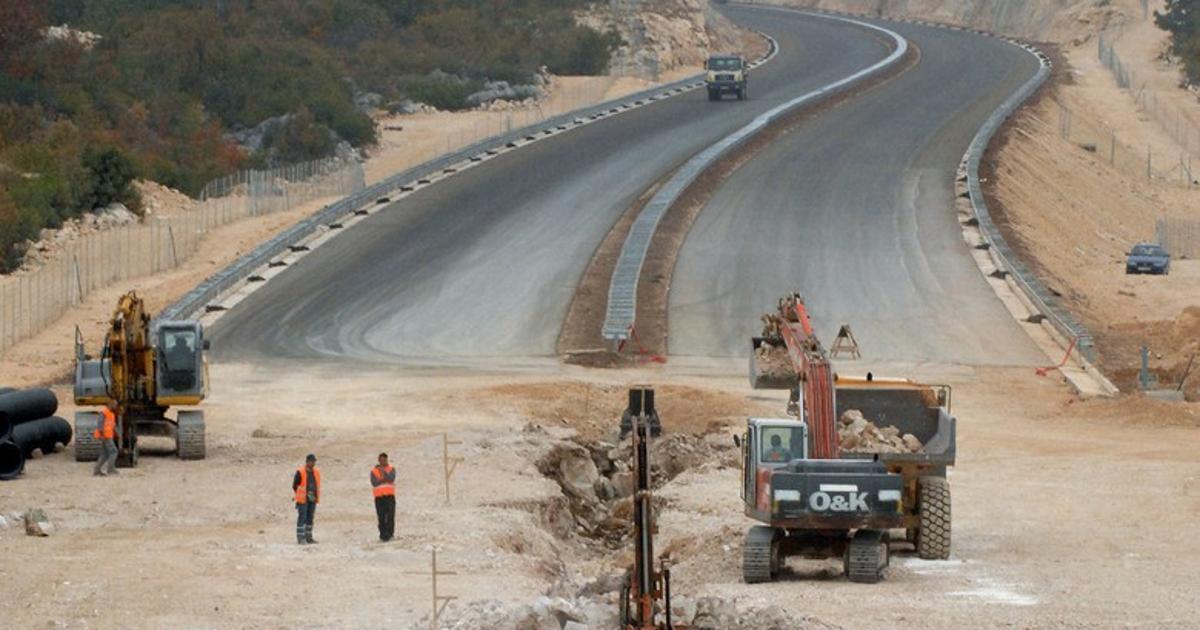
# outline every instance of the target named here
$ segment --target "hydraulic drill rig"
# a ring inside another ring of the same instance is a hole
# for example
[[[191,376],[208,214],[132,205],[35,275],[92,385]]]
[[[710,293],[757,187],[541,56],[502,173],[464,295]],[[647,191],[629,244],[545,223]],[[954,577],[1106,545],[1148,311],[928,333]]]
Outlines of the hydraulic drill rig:
[[[209,346],[198,321],[152,321],[142,299],[133,291],[121,297],[113,313],[100,356],[96,359],[86,353],[81,332],[76,328],[75,403],[80,406],[117,402],[118,466],[135,467],[139,456],[138,436],[153,436],[174,438],[175,452],[181,459],[203,459],[205,455],[205,429],[203,412],[199,410],[179,410],[173,420],[165,415],[170,406],[196,406],[206,397],[207,365],[204,355]],[[93,461],[99,456],[100,444],[92,435],[102,416],[96,412],[78,411],[75,418],[76,460]]]
[[[649,447],[653,427],[657,425],[658,417],[654,407],[654,390],[649,388],[636,388],[629,391],[629,405],[623,417],[629,421],[632,452],[632,469],[635,485],[633,520],[635,549],[634,562],[627,584],[621,590],[621,621],[623,630],[686,630],[686,625],[673,625],[671,617],[670,573],[669,558],[659,557],[660,570],[655,570],[654,547],[655,521],[653,512]],[[656,607],[662,601],[662,615],[656,614]]]

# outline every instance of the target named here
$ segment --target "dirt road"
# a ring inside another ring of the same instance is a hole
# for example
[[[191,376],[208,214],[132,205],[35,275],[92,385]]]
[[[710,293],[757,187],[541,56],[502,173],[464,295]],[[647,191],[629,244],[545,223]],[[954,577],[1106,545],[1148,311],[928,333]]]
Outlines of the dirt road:
[[[1072,403],[1062,385],[1019,368],[925,370],[920,376],[955,384],[955,411],[960,419],[960,460],[952,475],[956,538],[951,562],[929,563],[898,556],[888,581],[875,587],[846,583],[830,565],[797,561],[781,583],[750,587],[739,581],[740,536],[747,525],[738,505],[736,460],[725,433],[747,415],[780,409],[778,398],[751,391],[740,380],[680,367],[605,373],[559,368],[514,375],[329,366],[293,370],[231,365],[214,369],[209,460],[188,463],[154,457],[112,479],[94,478],[66,452],[30,462],[24,480],[0,485],[0,514],[41,506],[60,529],[52,538],[29,538],[17,527],[0,528],[0,579],[7,587],[0,609],[8,627],[129,628],[186,627],[414,627],[429,610],[429,546],[439,544],[445,591],[458,597],[450,613],[478,601],[529,602],[546,593],[572,593],[592,577],[618,572],[629,555],[571,530],[559,485],[539,473],[537,463],[574,426],[592,440],[613,431],[628,382],[652,382],[660,387],[667,434],[690,433],[718,454],[665,484],[660,545],[677,550],[676,595],[683,600],[709,594],[790,607],[840,627],[1064,627],[1190,627],[1200,601],[1200,542],[1187,534],[1200,514],[1197,413],[1135,401]],[[310,450],[318,456],[328,486],[316,518],[316,547],[295,546],[289,481],[293,470]],[[399,470],[400,506],[396,541],[376,543],[367,472],[378,451],[388,450]],[[452,479],[452,504],[445,506],[441,478],[441,432],[463,442],[451,451],[466,458]]]

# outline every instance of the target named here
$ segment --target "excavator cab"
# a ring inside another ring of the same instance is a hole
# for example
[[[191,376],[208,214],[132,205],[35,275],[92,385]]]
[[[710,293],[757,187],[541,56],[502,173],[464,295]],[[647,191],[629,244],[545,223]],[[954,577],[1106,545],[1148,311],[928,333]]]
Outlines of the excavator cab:
[[[208,341],[204,339],[201,325],[194,321],[169,321],[158,323],[155,330],[157,384],[156,401],[161,406],[198,404],[204,397],[206,386],[206,365],[202,351],[208,349]]]

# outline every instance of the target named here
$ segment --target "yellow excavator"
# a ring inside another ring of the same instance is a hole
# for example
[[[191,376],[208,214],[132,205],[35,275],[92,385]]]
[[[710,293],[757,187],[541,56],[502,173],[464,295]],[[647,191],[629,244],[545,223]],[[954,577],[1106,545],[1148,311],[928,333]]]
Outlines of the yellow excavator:
[[[169,406],[197,406],[206,396],[208,376],[205,354],[210,344],[204,339],[202,326],[196,321],[154,321],[146,310],[143,300],[133,291],[121,297],[113,314],[100,356],[96,358],[86,353],[81,332],[76,327],[76,358],[74,395],[77,406],[102,406],[113,400],[117,404],[119,467],[137,466],[139,436],[173,437],[177,456],[185,460],[203,459],[205,455],[205,428],[203,412],[197,409],[177,410],[174,420],[166,416]],[[80,411],[75,415],[76,461],[94,461],[100,454],[100,443],[92,435],[101,418],[100,412]]]

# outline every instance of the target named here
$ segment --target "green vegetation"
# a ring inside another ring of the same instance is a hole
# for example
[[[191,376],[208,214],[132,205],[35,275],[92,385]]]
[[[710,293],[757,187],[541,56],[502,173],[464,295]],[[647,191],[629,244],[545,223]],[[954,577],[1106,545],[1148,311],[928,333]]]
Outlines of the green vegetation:
[[[542,65],[559,74],[603,74],[619,38],[575,25],[573,14],[586,0],[5,0],[0,3],[0,273],[12,268],[20,258],[13,245],[73,216],[118,200],[136,210],[140,204],[128,182],[142,176],[194,195],[208,181],[252,163],[297,161],[330,155],[342,140],[358,148],[375,142],[375,125],[355,104],[355,97],[369,91],[380,95],[384,104],[408,99],[456,110],[488,80],[528,83]],[[261,151],[248,156],[227,134],[283,116],[264,136]],[[44,36],[48,25],[63,24],[101,36],[95,43]]]
[[[1193,84],[1200,84],[1200,0],[1165,0],[1164,12],[1155,11],[1155,22],[1157,26],[1171,34],[1171,52],[1183,61],[1187,80]]]

